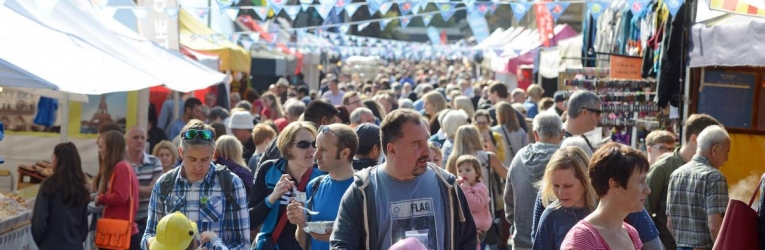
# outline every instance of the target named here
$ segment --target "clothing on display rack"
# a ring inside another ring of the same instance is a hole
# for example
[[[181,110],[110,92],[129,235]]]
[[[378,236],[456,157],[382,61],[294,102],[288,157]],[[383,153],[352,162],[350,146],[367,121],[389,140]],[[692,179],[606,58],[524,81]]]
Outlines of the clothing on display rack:
[[[587,80],[575,79],[567,79],[563,81],[565,86],[578,86],[588,88],[598,87],[613,88],[649,88],[654,89],[656,86],[656,81],[650,80],[605,80],[591,79]]]

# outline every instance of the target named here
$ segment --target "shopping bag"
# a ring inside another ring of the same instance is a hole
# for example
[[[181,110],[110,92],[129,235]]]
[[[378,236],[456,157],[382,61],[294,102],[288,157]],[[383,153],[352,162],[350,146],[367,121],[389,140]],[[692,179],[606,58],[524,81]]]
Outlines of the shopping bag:
[[[748,205],[741,201],[731,199],[726,209],[722,224],[714,245],[713,250],[734,249],[759,249],[758,228],[759,218],[756,212],[751,206],[758,192],[763,179],[761,179],[756,188]]]

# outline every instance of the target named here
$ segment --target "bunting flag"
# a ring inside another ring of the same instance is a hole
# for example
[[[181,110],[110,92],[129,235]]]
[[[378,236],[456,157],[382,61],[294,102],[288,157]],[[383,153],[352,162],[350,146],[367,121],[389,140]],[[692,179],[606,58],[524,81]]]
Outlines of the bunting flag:
[[[406,28],[409,24],[411,20],[411,18],[407,16],[405,17],[404,17],[400,19],[400,23],[402,27],[402,28]]]
[[[710,10],[716,10],[736,14],[748,15],[752,16],[765,17],[765,8],[763,8],[762,3],[757,4],[755,0],[712,0],[708,1]]]
[[[557,20],[565,11],[570,4],[570,2],[547,2],[546,4],[550,14],[552,15],[554,22],[557,22]]]
[[[278,15],[286,4],[286,0],[267,0],[268,6],[273,10],[275,15]]]
[[[222,13],[227,9],[234,4],[234,0],[216,0],[216,1],[218,5],[218,10]]]
[[[475,0],[463,0],[463,4],[464,3],[466,7],[471,8],[469,7],[474,6]]]
[[[493,2],[490,5],[490,12],[493,16],[494,15],[496,11],[499,6],[499,3]]]
[[[385,29],[387,25],[391,20],[392,19],[384,19],[386,20],[382,20],[378,23],[380,24],[380,29],[381,31],[385,30]]]
[[[287,14],[290,18],[290,19],[294,21],[297,15],[301,10],[301,6],[297,5],[292,5],[290,6],[285,6],[284,9]]]
[[[240,41],[240,42],[244,48],[246,48],[248,51],[251,50],[252,46],[254,43],[254,41],[250,40],[244,40]]]
[[[321,5],[317,6],[319,7],[314,7],[315,9],[322,18],[326,20],[327,17],[329,13],[333,8],[333,6]]]
[[[510,5],[512,9],[514,17],[515,17],[516,21],[520,21],[530,9],[533,3],[522,3],[518,2],[516,3],[511,3]]]
[[[346,5],[346,1],[344,0],[336,0],[334,7],[336,16],[337,15],[341,15],[340,14],[344,9]]]
[[[299,0],[300,4],[302,8],[302,11],[307,11],[310,6],[312,5],[313,1],[314,0]]]
[[[347,4],[345,7],[345,11],[348,16],[348,17],[352,17],[358,9],[359,8],[361,4],[357,3],[350,3],[352,4]]]
[[[418,15],[419,11],[421,10],[418,5],[415,5],[411,10],[411,11],[414,15]]]
[[[425,10],[430,2],[429,0],[421,0],[420,5],[421,10]]]
[[[633,15],[633,17],[637,17],[641,15],[645,11],[647,7],[650,2],[650,0],[633,0],[630,4],[630,9]]]
[[[345,24],[338,27],[340,28],[338,28],[342,33],[343,34],[347,33],[350,29],[350,25]]]
[[[430,23],[434,15],[432,14],[428,14],[421,16],[423,22],[425,26],[429,26]]]
[[[370,15],[372,15],[373,16],[380,8],[384,0],[367,0],[367,6],[369,10]]]
[[[491,7],[493,4],[494,3],[482,2],[480,3],[474,3],[473,8],[474,12],[475,11],[482,16],[484,16],[489,12]]]
[[[403,2],[399,2],[398,6],[399,6],[400,15],[402,16],[407,15],[414,9],[414,4],[410,1],[407,1]]]
[[[364,29],[370,25],[372,23],[370,22],[366,22],[364,23],[358,24],[357,29],[358,32],[362,31]]]
[[[320,5],[327,6],[333,6],[335,5],[337,0],[319,0]]]
[[[454,3],[448,2],[446,3],[438,3],[437,5],[439,9],[441,15],[444,21],[448,21],[453,15],[456,11],[455,9],[457,4],[458,3]]]
[[[392,5],[392,3],[390,2],[385,2],[381,4],[379,10],[381,14],[381,15],[385,15],[390,9]]]
[[[231,19],[229,20],[236,20],[236,19],[238,16],[239,12],[239,8],[229,8],[225,10],[225,14]]]
[[[169,8],[165,8],[164,11],[168,18],[172,19],[176,19],[178,17],[179,9],[178,7],[171,7]]]
[[[202,9],[197,9],[197,14],[200,19],[204,19],[207,15],[208,13],[208,9],[206,8],[200,8]]]
[[[587,2],[587,7],[591,15],[596,21],[609,5],[610,4],[608,2],[594,1],[591,2]]]
[[[265,21],[267,19],[268,11],[269,11],[268,7],[260,6],[255,6],[257,7],[253,7],[253,10],[261,20]]]
[[[665,1],[664,1],[671,15],[674,16],[676,15],[678,11],[684,3],[684,1],[682,0],[667,0]]]
[[[137,19],[141,20],[145,19],[148,15],[148,13],[149,9],[145,7],[136,7],[131,9],[133,13]]]

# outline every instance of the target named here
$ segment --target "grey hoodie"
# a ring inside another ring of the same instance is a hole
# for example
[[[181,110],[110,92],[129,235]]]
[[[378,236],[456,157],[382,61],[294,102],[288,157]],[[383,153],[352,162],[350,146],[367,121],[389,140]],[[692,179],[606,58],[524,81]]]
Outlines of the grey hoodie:
[[[546,167],[552,155],[559,147],[560,145],[538,142],[522,148],[515,156],[511,164],[507,175],[504,196],[505,211],[507,220],[514,227],[512,246],[520,248],[532,248],[531,232],[534,207],[538,190],[534,187],[534,183],[538,182],[543,176]]]

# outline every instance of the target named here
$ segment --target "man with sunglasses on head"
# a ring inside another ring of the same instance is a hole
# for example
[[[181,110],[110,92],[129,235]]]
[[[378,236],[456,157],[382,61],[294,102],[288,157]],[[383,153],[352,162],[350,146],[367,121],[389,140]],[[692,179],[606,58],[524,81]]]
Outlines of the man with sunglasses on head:
[[[154,239],[158,221],[166,215],[179,211],[197,224],[200,231],[213,231],[223,239],[223,243],[230,249],[250,249],[250,235],[249,214],[247,210],[247,200],[245,188],[241,179],[224,167],[212,164],[215,147],[215,134],[213,128],[199,120],[193,119],[180,131],[181,143],[178,149],[182,160],[181,165],[162,175],[157,181],[152,191],[149,203],[147,228],[141,243],[142,249],[148,249]],[[204,247],[212,249],[207,243]]]
[[[298,226],[298,238],[304,249],[324,250],[329,248],[329,239],[331,232],[331,225],[323,232],[310,231],[307,236],[303,228],[308,226],[307,222],[335,222],[341,198],[353,181],[354,170],[352,166],[353,159],[359,145],[359,139],[354,131],[349,126],[342,124],[320,126],[316,141],[317,150],[314,154],[319,170],[329,174],[320,176],[309,182],[306,188],[307,202],[303,204],[293,201],[287,206],[287,215],[290,222]],[[318,213],[313,215],[306,214],[301,206]],[[305,240],[301,240],[304,236]]]
[[[569,98],[568,117],[564,125],[565,132],[563,137],[567,138],[577,136],[584,138],[591,150],[594,152],[599,145],[595,142],[591,142],[584,134],[595,129],[601,119],[602,111],[602,105],[601,100],[595,93],[585,90],[580,90],[573,93]]]

